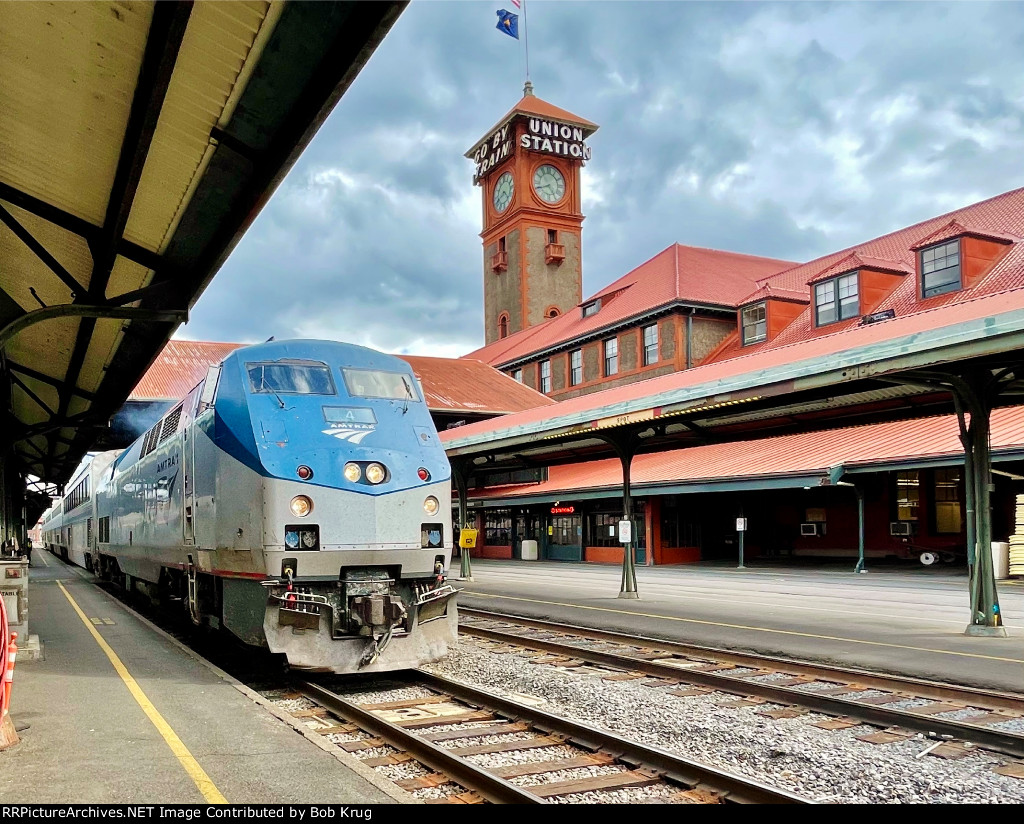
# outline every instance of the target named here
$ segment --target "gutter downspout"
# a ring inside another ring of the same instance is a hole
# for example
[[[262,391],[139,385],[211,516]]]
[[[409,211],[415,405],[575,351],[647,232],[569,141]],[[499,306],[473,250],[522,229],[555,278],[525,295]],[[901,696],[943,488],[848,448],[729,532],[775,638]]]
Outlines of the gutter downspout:
[[[695,308],[691,307],[689,313],[686,318],[685,343],[686,351],[686,370],[690,369],[692,365],[691,349],[692,345],[692,325]]]

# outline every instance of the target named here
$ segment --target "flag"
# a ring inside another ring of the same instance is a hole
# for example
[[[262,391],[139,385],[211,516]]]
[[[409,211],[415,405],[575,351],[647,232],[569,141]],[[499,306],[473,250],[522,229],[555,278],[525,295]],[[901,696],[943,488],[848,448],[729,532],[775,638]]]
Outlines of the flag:
[[[518,15],[512,13],[505,10],[500,10],[496,12],[498,18],[497,29],[519,40],[518,31]]]
[[[518,9],[521,8],[521,0],[511,0],[512,4]]]

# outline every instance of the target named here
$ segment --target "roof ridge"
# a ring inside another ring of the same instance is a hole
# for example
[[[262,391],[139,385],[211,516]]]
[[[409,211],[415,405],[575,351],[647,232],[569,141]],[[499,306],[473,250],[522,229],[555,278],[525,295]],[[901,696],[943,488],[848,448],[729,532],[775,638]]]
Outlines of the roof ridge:
[[[675,276],[675,294],[676,298],[680,298],[680,278],[679,255],[680,244],[678,243],[673,244]]]
[[[970,210],[975,210],[985,205],[1003,198],[1008,198],[1014,195],[1024,194],[1024,187],[1018,187],[983,200],[963,206],[945,213],[925,219],[893,231],[857,243],[840,250],[822,255],[769,276],[765,276],[763,280],[779,277],[793,271],[801,266],[809,265],[825,258],[852,252],[871,243],[876,243],[917,228],[934,221],[939,221],[945,218],[950,218],[945,224],[941,224],[932,234],[957,219],[957,215]]]

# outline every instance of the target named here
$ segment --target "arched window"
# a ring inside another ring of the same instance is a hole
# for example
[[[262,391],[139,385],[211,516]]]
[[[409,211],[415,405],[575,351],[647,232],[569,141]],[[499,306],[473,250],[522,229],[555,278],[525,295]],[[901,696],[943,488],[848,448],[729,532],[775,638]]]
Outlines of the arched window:
[[[498,330],[499,338],[503,338],[507,337],[509,332],[508,328],[509,320],[508,315],[503,313],[499,316],[498,323]]]
[[[544,316],[549,319],[557,317],[560,313],[558,308],[553,306],[548,308],[545,312]]]

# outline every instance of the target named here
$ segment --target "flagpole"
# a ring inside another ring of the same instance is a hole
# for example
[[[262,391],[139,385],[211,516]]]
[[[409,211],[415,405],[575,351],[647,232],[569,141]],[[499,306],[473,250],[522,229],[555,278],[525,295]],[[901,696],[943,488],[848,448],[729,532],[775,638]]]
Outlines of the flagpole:
[[[529,66],[528,33],[527,19],[526,0],[522,0],[523,21],[525,54],[526,80],[528,83],[530,79]]]

